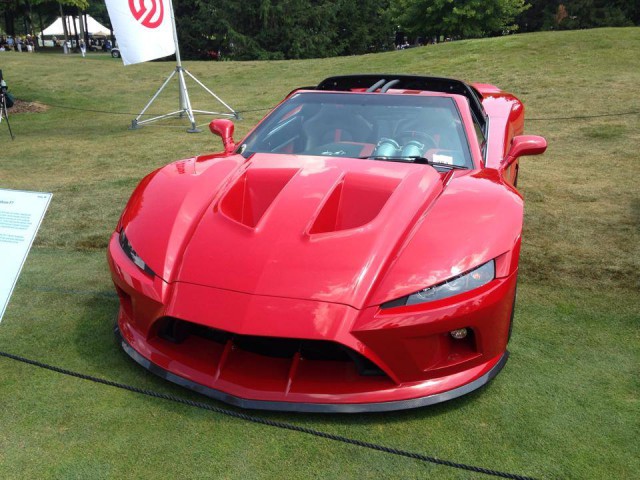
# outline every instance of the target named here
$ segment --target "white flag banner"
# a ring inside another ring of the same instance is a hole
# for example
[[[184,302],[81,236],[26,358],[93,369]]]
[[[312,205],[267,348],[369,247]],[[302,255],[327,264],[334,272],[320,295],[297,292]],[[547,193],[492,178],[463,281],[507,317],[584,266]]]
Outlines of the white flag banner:
[[[172,55],[175,51],[175,44],[173,36],[173,32],[171,4],[169,0],[106,0],[106,4],[113,28],[116,35],[122,59],[125,65],[139,63]]]

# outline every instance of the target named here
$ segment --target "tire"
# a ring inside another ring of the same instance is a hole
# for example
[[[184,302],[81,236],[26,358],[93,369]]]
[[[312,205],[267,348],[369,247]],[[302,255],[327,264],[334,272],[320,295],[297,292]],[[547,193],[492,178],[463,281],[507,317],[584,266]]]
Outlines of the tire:
[[[120,52],[116,50],[112,50],[111,52],[111,56],[114,58],[120,58]]]

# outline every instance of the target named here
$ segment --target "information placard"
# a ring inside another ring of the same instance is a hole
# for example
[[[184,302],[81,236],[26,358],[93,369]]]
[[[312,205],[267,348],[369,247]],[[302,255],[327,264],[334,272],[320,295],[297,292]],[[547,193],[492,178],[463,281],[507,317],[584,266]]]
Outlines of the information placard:
[[[0,322],[7,307],[11,295],[35,237],[52,197],[51,193],[34,192],[0,189]]]

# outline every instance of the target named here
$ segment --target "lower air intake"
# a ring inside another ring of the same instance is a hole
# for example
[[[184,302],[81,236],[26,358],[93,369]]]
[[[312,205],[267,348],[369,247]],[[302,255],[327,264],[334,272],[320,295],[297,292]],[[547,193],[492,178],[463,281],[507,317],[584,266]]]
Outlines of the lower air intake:
[[[343,345],[330,341],[243,335],[236,334],[169,317],[165,317],[157,322],[156,327],[157,337],[176,344],[182,344],[192,337],[208,340],[222,348],[230,344],[235,351],[245,352],[268,358],[293,360],[298,353],[301,360],[322,362],[323,361],[348,363],[353,365],[357,373],[362,376],[387,376],[379,367],[362,355]]]

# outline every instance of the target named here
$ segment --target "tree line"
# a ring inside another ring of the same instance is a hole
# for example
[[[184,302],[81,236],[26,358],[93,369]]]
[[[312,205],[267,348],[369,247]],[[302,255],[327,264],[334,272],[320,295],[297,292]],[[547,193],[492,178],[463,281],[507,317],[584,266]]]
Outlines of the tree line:
[[[176,0],[174,4],[181,50],[185,58],[273,59],[289,59],[361,54],[448,40],[496,36],[518,32],[640,25],[640,2],[636,0],[394,0],[201,0]],[[98,0],[0,0],[0,33],[7,35],[35,35],[59,16],[89,14],[106,26],[111,27],[104,3]]]

